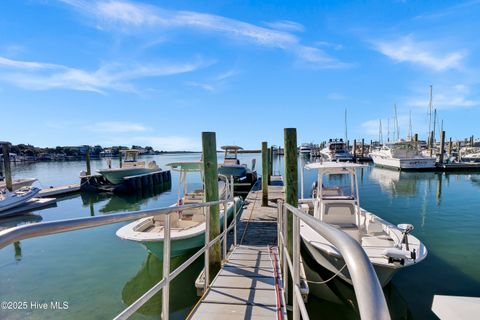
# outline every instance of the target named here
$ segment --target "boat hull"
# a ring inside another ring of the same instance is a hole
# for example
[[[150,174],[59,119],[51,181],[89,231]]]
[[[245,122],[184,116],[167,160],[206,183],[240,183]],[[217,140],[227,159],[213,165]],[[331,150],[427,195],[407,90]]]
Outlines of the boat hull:
[[[311,268],[310,272],[316,272],[315,278],[328,276],[329,278],[343,269],[337,276],[340,278],[350,285],[353,285],[347,267],[344,268],[345,262],[342,257],[338,257],[334,255],[330,255],[323,251],[316,248],[307,242],[302,240],[302,254],[307,254],[311,259],[309,260],[315,262]],[[386,286],[390,282],[392,278],[399,269],[400,268],[392,268],[372,263],[380,283],[382,287]]]
[[[435,168],[435,164],[436,160],[435,158],[415,158],[409,159],[389,158],[383,157],[376,155],[371,155],[373,161],[376,166],[388,168],[392,168],[398,170],[430,170]]]
[[[0,201],[0,217],[10,215],[7,211],[23,204],[34,197],[40,190],[40,189],[33,187],[26,193],[21,195],[17,194],[17,195],[13,197],[8,195],[6,199]],[[13,193],[17,192],[21,192],[19,191],[14,191]]]
[[[115,184],[120,184],[124,182],[124,178],[126,177],[144,174],[150,173],[159,170],[154,170],[147,168],[135,167],[131,167],[133,168],[118,169],[114,169],[98,170],[99,173],[107,179],[110,183]]]

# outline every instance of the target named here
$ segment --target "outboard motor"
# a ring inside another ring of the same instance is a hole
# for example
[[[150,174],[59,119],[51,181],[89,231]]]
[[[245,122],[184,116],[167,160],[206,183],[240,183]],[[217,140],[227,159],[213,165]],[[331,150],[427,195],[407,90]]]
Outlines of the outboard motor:
[[[415,227],[411,224],[398,224],[397,226],[400,231],[402,231],[402,238],[401,243],[405,243],[406,247],[406,251],[407,249],[409,252],[408,235],[414,228]]]

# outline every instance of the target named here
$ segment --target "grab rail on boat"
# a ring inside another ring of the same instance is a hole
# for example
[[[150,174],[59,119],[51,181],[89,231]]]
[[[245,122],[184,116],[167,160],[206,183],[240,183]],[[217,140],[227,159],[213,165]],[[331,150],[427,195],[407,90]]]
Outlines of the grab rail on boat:
[[[169,302],[170,282],[175,278],[204,253],[205,257],[205,292],[210,285],[209,276],[209,248],[223,239],[223,258],[226,259],[227,249],[227,233],[233,229],[234,235],[234,246],[237,246],[237,210],[234,197],[223,200],[170,207],[157,209],[153,209],[91,217],[45,222],[20,226],[0,231],[0,250],[8,245],[21,240],[42,236],[106,225],[115,223],[135,220],[147,217],[166,215],[164,227],[163,272],[162,279],[113,319],[126,319],[131,316],[157,293],[163,289],[162,296],[162,319],[169,320]],[[205,241],[205,245],[187,260],[170,273],[171,237],[170,214],[189,209],[195,209],[197,208],[203,208],[206,216]],[[224,222],[223,231],[214,239],[210,241],[210,208],[222,204],[224,208]],[[227,216],[228,204],[233,202],[233,212],[234,218],[232,223],[227,227]]]
[[[280,258],[282,269],[283,281],[285,292],[289,292],[286,287],[288,283],[288,274],[290,273],[292,279],[293,289],[293,319],[296,320],[300,319],[300,314],[303,319],[309,319],[302,297],[300,289],[300,221],[302,221],[329,241],[336,247],[341,254],[346,264],[351,277],[357,300],[361,319],[390,319],[389,311],[383,291],[373,266],[359,243],[345,233],[329,225],[318,220],[289,204],[279,200],[278,203],[278,217],[277,221],[278,239],[278,246],[280,254]],[[292,235],[293,241],[292,247],[293,259],[290,256],[287,248],[288,238],[288,212],[292,213],[293,225]]]

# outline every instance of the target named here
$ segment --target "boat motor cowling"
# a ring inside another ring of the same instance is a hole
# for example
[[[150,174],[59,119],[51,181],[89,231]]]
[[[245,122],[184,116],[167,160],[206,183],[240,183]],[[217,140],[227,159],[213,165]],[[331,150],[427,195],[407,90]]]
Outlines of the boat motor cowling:
[[[399,224],[397,225],[398,229],[402,232],[402,239],[400,243],[405,243],[406,249],[407,250],[409,250],[408,235],[414,228],[415,227],[411,224]]]

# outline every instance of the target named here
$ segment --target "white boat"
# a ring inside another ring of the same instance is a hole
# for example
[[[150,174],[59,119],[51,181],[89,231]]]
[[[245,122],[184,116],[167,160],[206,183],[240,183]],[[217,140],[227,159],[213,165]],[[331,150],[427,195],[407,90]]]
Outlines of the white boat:
[[[133,176],[138,175],[161,171],[155,161],[146,162],[144,161],[138,161],[139,150],[130,149],[132,150],[124,150],[125,157],[121,168],[111,168],[111,160],[110,160],[108,169],[102,169],[96,171],[107,179],[110,183],[115,184],[119,184],[123,182],[125,177]]]
[[[414,142],[410,141],[398,141],[400,142],[386,143],[380,148],[371,152],[370,155],[376,167],[377,166],[400,170],[423,170],[435,168],[436,158],[422,155],[419,151]]]
[[[203,208],[185,210],[171,215],[171,256],[175,257],[186,253],[193,249],[203,246],[205,242],[205,213]],[[115,234],[120,238],[141,243],[151,252],[156,255],[159,259],[163,259],[164,221],[164,215],[160,216],[143,218],[126,225],[118,230]],[[171,206],[204,202],[204,193],[203,189],[192,191],[187,191],[187,173],[194,172],[202,172],[202,162],[180,162],[168,164],[175,171],[180,171],[179,189],[178,201]],[[223,228],[223,220],[226,212],[228,221],[233,217],[234,204],[239,211],[242,204],[241,198],[235,196],[234,203],[229,203],[226,209],[220,206],[220,224]],[[227,177],[223,180],[219,181],[219,199],[227,199],[231,198],[232,191]]]
[[[306,154],[310,155],[313,149],[313,144],[311,143],[304,143],[300,146],[299,153],[302,154]]]
[[[8,210],[14,208],[23,204],[27,201],[34,197],[34,196],[41,190],[35,187],[24,187],[12,192],[11,192],[6,189],[0,189],[0,216],[4,216],[8,215]]]
[[[352,163],[324,162],[322,163],[312,163],[305,166],[306,170],[316,170],[318,179],[313,198],[299,206],[302,210],[311,214],[321,221],[335,227],[348,234],[360,244],[373,265],[382,286],[386,285],[397,271],[405,267],[414,265],[427,257],[427,249],[420,240],[410,234],[414,227],[409,224],[400,224],[396,226],[361,208],[360,203],[356,170],[364,165]],[[300,230],[303,246],[303,254],[309,255],[306,259],[315,261],[315,270],[321,274],[335,274],[348,283],[352,283],[344,261],[340,253],[335,246],[303,222],[300,222]],[[340,178],[335,181],[349,181],[350,186],[323,186],[324,177],[341,174],[347,175],[346,179]],[[318,280],[318,275],[311,277]]]
[[[480,162],[480,148],[474,147],[464,147],[460,149],[460,158],[462,162]]]
[[[12,185],[13,191],[17,190],[23,187],[29,187],[38,179],[32,178],[19,178],[21,179],[16,179],[12,181]],[[6,188],[6,182],[4,181],[0,181],[0,189],[5,188]]]
[[[244,149],[240,147],[233,145],[228,145],[220,147],[225,151],[224,162],[218,166],[218,173],[226,176],[227,177],[233,177],[234,179],[235,190],[236,194],[247,194],[255,183],[257,179],[257,174],[255,170],[255,159],[252,159],[252,166],[251,170],[246,164],[241,164],[238,158],[238,151]]]
[[[352,161],[353,159],[352,154],[348,150],[346,145],[342,139],[330,139],[326,145],[320,152],[322,159],[328,161]]]

